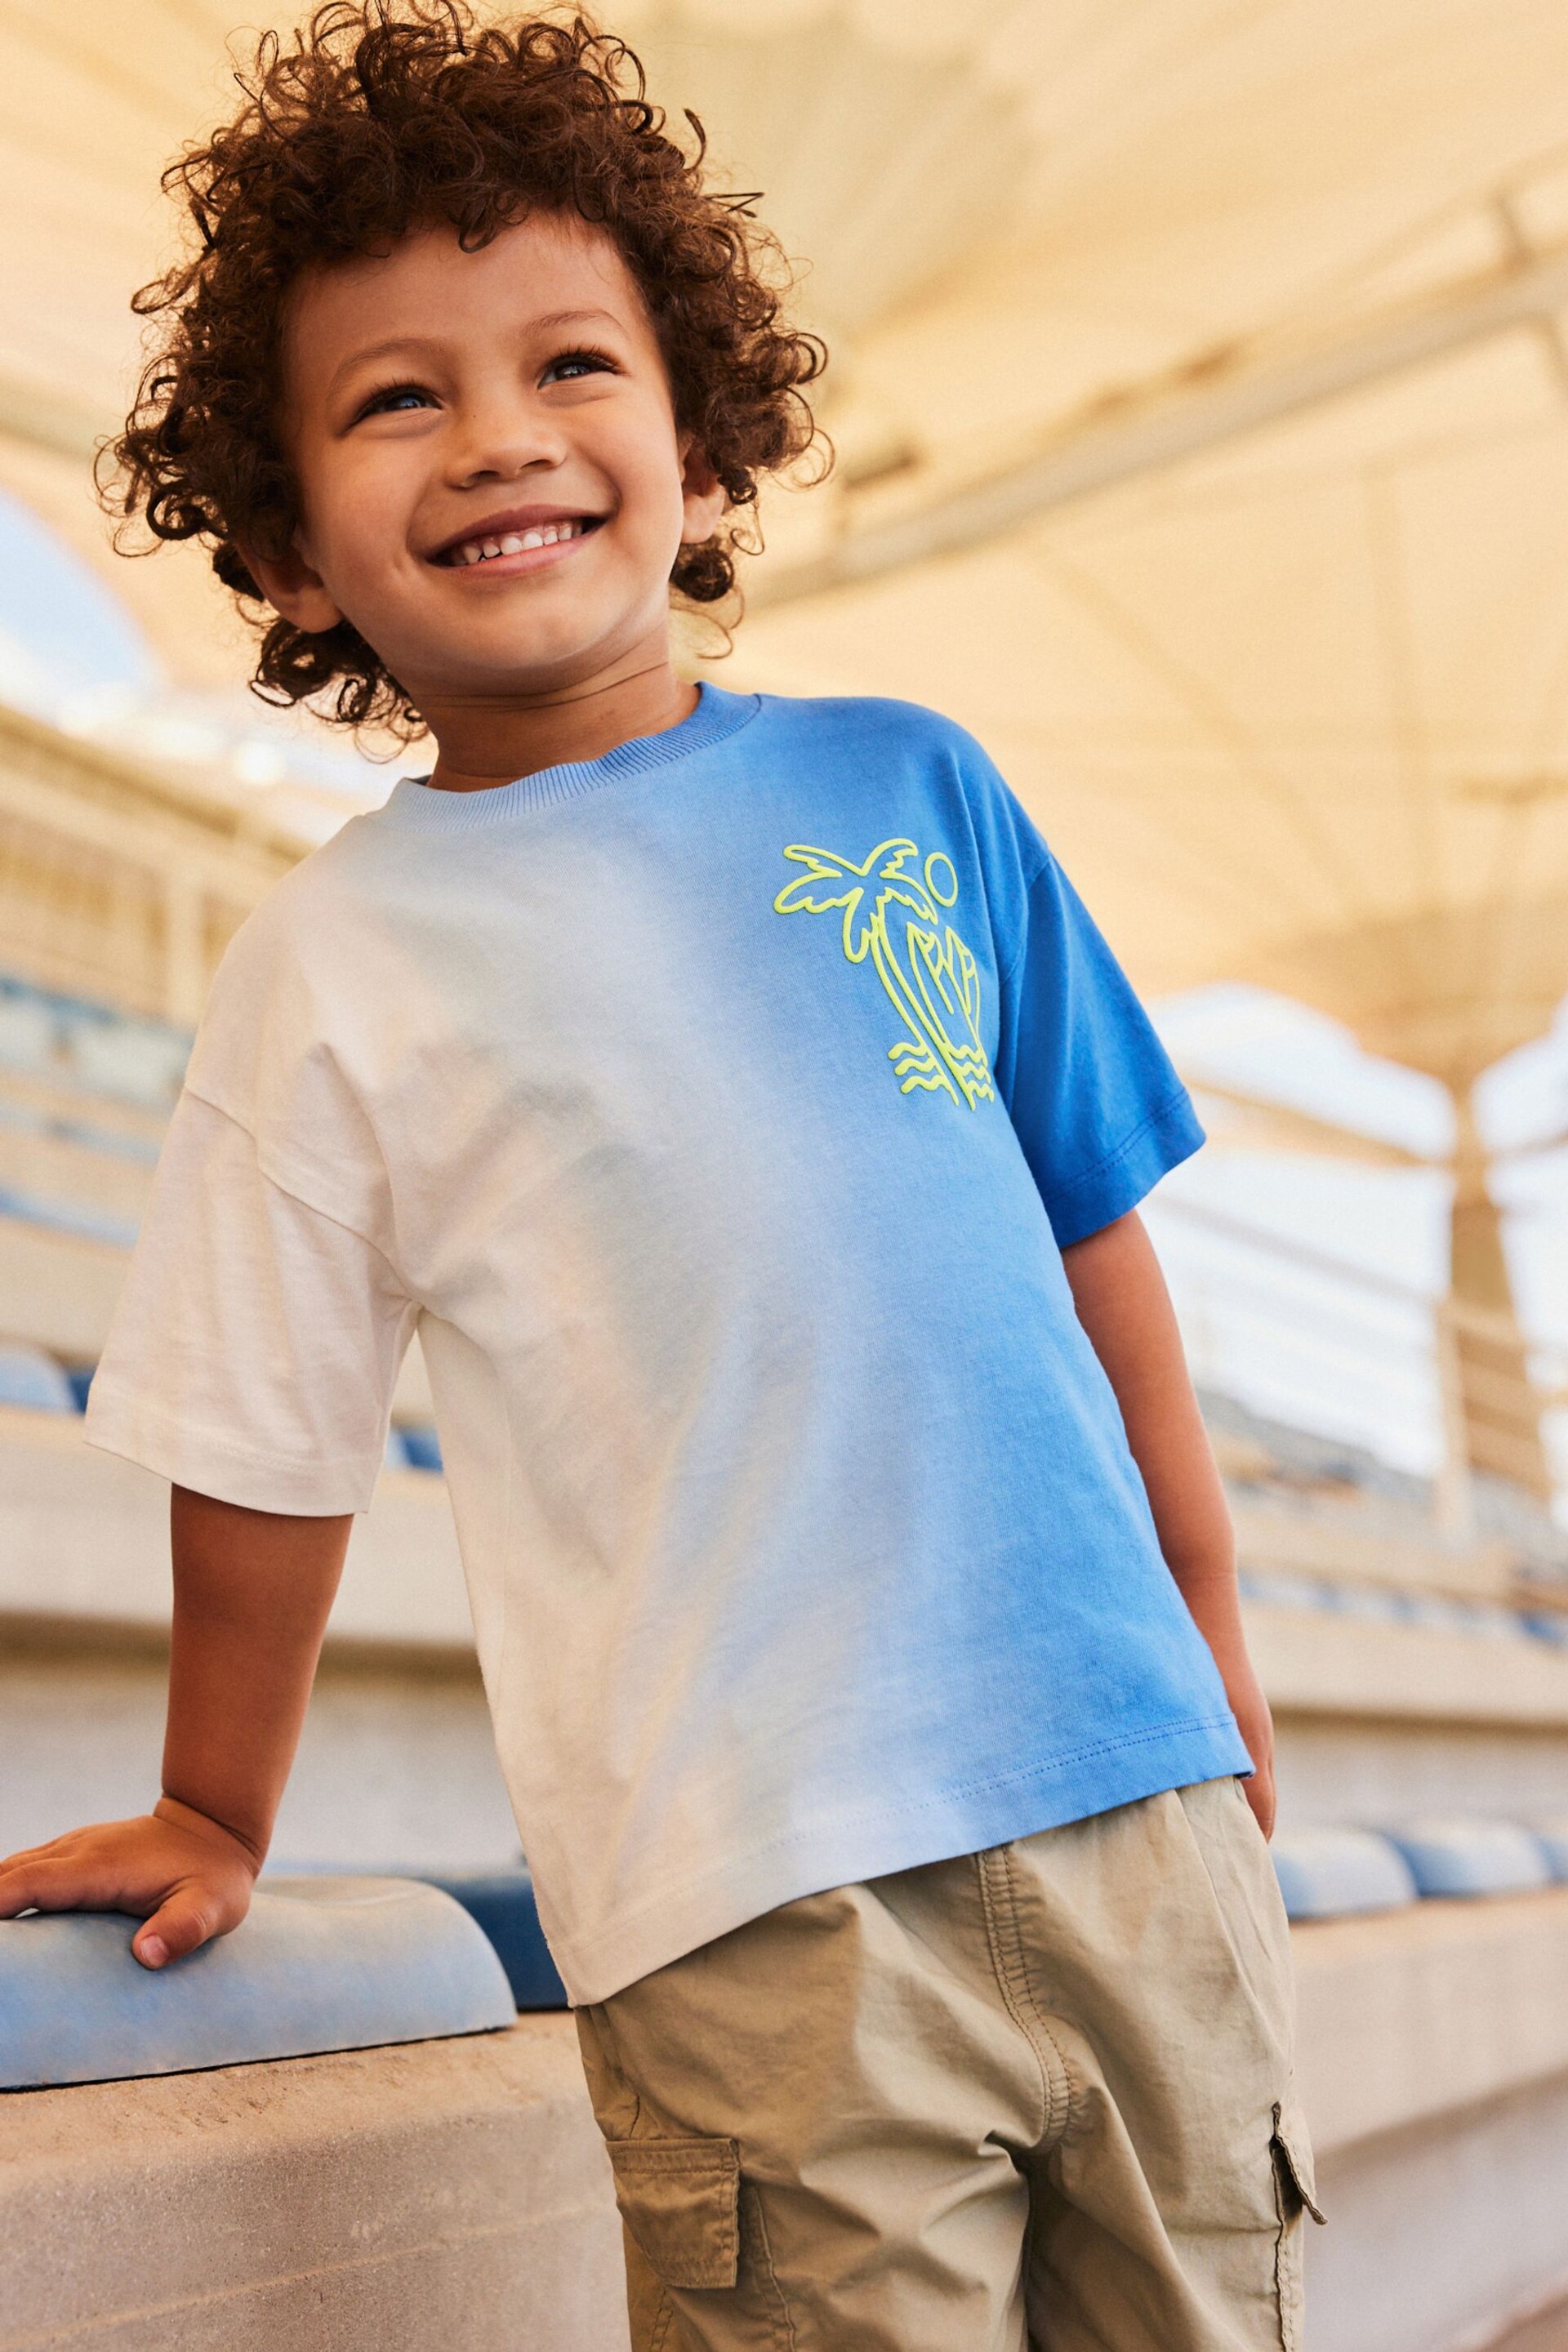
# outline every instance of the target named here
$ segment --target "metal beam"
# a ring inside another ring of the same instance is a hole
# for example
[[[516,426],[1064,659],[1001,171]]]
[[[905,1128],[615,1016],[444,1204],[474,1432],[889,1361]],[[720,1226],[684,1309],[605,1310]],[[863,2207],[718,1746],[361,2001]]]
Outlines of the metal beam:
[[[1195,1097],[1212,1098],[1240,1116],[1234,1125],[1228,1121],[1210,1138],[1211,1148],[1276,1150],[1331,1158],[1345,1163],[1381,1168],[1421,1169],[1447,1163],[1282,1102],[1237,1088],[1201,1075],[1184,1073],[1190,1089]]]
[[[1141,385],[1122,389],[1050,433],[1035,450],[991,475],[887,522],[854,529],[816,558],[771,572],[763,566],[747,587],[748,604],[753,610],[815,595],[991,542],[1029,520],[1519,327],[1549,327],[1568,305],[1568,245],[1514,257],[1490,272],[1450,283],[1436,294],[1350,329],[1313,348],[1259,362],[1244,344],[1229,345]]]

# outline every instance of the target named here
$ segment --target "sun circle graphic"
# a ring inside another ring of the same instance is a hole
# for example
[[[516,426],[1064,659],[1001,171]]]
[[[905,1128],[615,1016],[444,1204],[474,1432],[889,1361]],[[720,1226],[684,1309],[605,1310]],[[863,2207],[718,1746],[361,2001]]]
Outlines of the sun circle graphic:
[[[936,852],[927,857],[924,867],[926,887],[934,900],[942,908],[952,908],[958,896],[958,882],[953,864],[943,853]]]

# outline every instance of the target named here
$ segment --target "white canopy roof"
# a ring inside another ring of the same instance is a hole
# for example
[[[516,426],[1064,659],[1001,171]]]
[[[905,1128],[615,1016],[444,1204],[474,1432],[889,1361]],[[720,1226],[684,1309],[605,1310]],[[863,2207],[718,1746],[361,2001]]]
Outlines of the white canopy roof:
[[[907,695],[944,707],[980,733],[1062,853],[1143,984],[1165,990],[1226,973],[1268,981],[1351,1020],[1368,1042],[1458,1080],[1544,1024],[1568,984],[1568,380],[1556,320],[1568,302],[1568,12],[1546,0],[1025,0],[964,8],[900,0],[628,0],[610,15],[647,55],[657,96],[703,116],[721,167],[810,263],[800,306],[835,344],[827,418],[843,451],[838,480],[822,492],[775,497],[730,682]],[[0,21],[0,476],[109,566],[82,482],[82,450],[121,408],[137,347],[125,299],[168,250],[157,170],[223,103],[229,0],[13,0]],[[243,675],[240,641],[195,562],[174,553],[117,572],[174,675],[201,681]]]

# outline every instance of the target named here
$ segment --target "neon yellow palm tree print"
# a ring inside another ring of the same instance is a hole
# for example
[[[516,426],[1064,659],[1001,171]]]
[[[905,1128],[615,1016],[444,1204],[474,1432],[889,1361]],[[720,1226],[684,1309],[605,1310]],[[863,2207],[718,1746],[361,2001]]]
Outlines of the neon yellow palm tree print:
[[[773,903],[778,914],[841,912],[844,955],[854,965],[869,959],[907,1033],[888,1049],[902,1092],[943,1090],[973,1109],[994,1096],[993,1076],[980,1034],[980,980],[975,956],[944,915],[956,903],[959,884],[952,861],[941,851],[921,858],[917,845],[907,838],[883,840],[859,865],[834,852],[800,845],[785,847],[784,856],[807,869],[781,890]],[[881,886],[867,908],[868,891]]]

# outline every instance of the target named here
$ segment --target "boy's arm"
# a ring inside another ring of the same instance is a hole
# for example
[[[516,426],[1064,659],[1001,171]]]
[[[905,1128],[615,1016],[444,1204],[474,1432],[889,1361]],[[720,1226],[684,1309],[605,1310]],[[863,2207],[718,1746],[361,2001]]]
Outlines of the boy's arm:
[[[1233,1529],[1222,1485],[1189,1378],[1175,1318],[1153,1249],[1135,1212],[1063,1250],[1063,1261],[1079,1317],[1117,1395],[1131,1449],[1142,1476],[1164,1559],[1219,1667],[1233,1710],[1256,1769],[1245,1790],[1264,1834],[1271,1834],[1275,1809],[1272,1722],[1266,1698],[1247,1652],[1238,1603]]]
[[[175,1486],[171,1512],[174,1597],[163,1796],[151,1815],[81,1829],[0,1863],[0,1918],[31,1908],[119,1910],[145,1916],[132,1947],[142,1963],[154,1969],[239,1924],[248,1906],[300,1731],[327,1618],[341,1574],[353,1517],[295,1517],[242,1508]]]

